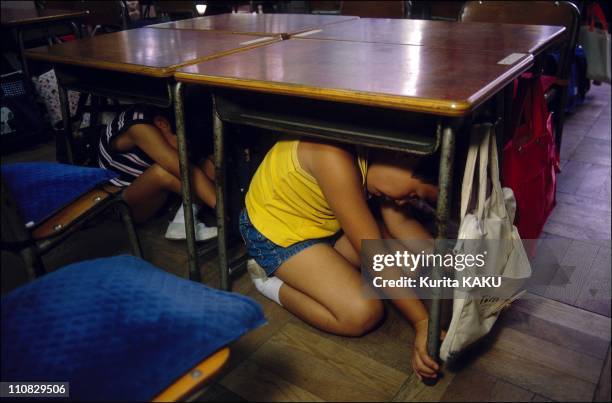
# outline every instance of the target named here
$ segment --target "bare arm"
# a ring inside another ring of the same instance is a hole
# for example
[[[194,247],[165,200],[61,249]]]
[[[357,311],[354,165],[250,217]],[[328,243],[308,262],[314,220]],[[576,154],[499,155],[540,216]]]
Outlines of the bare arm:
[[[361,240],[366,239],[383,239],[380,230],[366,202],[360,174],[356,166],[354,156],[348,151],[336,146],[331,145],[319,144],[312,149],[309,168],[322,190],[330,206],[351,244],[359,254],[361,250]],[[398,299],[396,304],[406,317],[414,324],[427,318],[427,313],[421,301],[417,298],[407,298],[405,299]],[[395,271],[390,271],[384,275],[391,278],[400,274]]]
[[[355,163],[355,158],[349,151],[337,146],[325,144],[317,144],[310,147],[309,170],[318,183],[330,207],[354,249],[359,253],[361,249],[361,239],[381,239],[380,230],[366,202],[362,184],[362,179]]]
[[[127,133],[132,143],[142,149],[146,154],[167,171],[180,179],[180,174],[178,154],[176,150],[163,136],[158,129],[153,126],[146,124],[138,124],[131,127]],[[213,208],[216,206],[216,198],[214,184],[203,172],[198,166],[191,165],[192,179],[192,185],[196,194],[204,203]]]
[[[351,244],[357,252],[361,253],[361,240],[366,239],[382,239],[382,234],[366,202],[362,184],[362,179],[355,163],[355,157],[345,149],[334,145],[308,143],[307,169],[317,181],[330,207],[334,213]],[[434,377],[439,367],[427,354],[426,347],[428,314],[422,302],[417,298],[400,298],[392,301],[403,314],[414,326],[416,333],[413,367],[419,377]],[[387,273],[392,277],[398,274],[394,271]]]

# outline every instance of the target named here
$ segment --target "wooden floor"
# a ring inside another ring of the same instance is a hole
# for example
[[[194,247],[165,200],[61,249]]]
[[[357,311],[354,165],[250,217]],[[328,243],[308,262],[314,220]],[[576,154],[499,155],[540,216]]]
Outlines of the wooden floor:
[[[232,290],[251,296],[263,306],[269,323],[244,337],[232,346],[231,363],[222,377],[197,397],[197,401],[563,401],[610,401],[610,378],[611,300],[591,297],[596,290],[610,291],[611,143],[610,130],[610,85],[594,86],[588,94],[586,103],[567,119],[561,156],[563,169],[558,185],[557,205],[545,229],[544,237],[558,243],[558,257],[564,265],[574,267],[570,280],[571,284],[565,292],[531,296],[515,303],[501,318],[494,335],[457,371],[445,370],[443,378],[435,387],[424,386],[411,374],[410,361],[414,334],[409,325],[390,307],[386,319],[378,329],[361,338],[348,338],[329,335],[312,328],[258,294],[245,273],[235,278]],[[53,267],[89,257],[110,255],[127,249],[127,242],[121,234],[121,224],[116,220],[107,225],[88,228],[45,260]],[[179,276],[187,276],[184,243],[164,240],[163,233],[169,217],[167,213],[139,228],[147,258],[155,264]],[[3,158],[3,162],[38,159],[53,159],[53,147],[49,144]],[[3,255],[3,292],[23,281],[17,263],[6,264],[8,257]],[[206,283],[218,285],[214,258],[202,266]]]

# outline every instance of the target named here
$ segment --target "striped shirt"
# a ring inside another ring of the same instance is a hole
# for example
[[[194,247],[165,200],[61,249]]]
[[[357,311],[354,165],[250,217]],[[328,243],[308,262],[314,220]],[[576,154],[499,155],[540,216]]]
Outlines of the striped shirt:
[[[128,151],[118,151],[112,145],[114,140],[135,124],[148,124],[153,125],[153,116],[143,108],[136,105],[128,108],[115,117],[111,123],[107,125],[106,132],[100,137],[98,162],[100,167],[117,172],[120,176],[109,181],[117,186],[124,187],[128,186],[155,162],[143,151],[140,148],[136,147]]]

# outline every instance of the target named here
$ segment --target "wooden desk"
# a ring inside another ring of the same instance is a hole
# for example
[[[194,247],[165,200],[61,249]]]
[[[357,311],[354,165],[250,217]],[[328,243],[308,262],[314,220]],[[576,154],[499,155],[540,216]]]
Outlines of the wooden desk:
[[[0,17],[2,27],[10,27],[40,24],[44,24],[61,21],[72,20],[86,16],[89,12],[85,10],[74,11],[76,10],[39,10],[33,7],[31,8],[12,8],[8,7],[2,7],[1,18]]]
[[[273,42],[278,39],[267,37],[257,37],[246,35],[238,35],[216,32],[184,30],[140,28],[112,33],[59,44],[31,49],[26,51],[27,58],[52,62],[56,64],[89,67],[103,70],[130,73],[152,77],[171,77],[176,69],[191,63],[196,63]]]
[[[28,57],[53,63],[58,81],[59,93],[65,131],[64,139],[66,143],[67,150],[71,150],[72,137],[66,90],[70,89],[84,93],[168,107],[174,105],[174,85],[173,73],[179,67],[253,48],[280,40],[280,38],[264,37],[205,31],[142,28],[112,33],[51,46],[41,47],[27,51]],[[200,281],[200,270],[191,260],[197,256],[194,232],[187,232],[187,247],[191,280]],[[182,115],[177,120],[177,126],[179,150],[186,150]],[[187,211],[187,221],[193,223],[192,210]],[[182,172],[187,172],[186,158],[181,165]],[[188,193],[189,186],[182,188]]]
[[[450,219],[456,132],[478,115],[485,116],[484,111],[494,109],[488,101],[533,64],[533,55],[523,53],[507,64],[499,64],[508,54],[496,52],[476,52],[468,50],[392,44],[305,39],[291,39],[259,48],[182,68],[176,72],[178,98],[182,83],[196,83],[213,87],[215,111],[213,115],[215,153],[219,263],[222,287],[227,289],[230,270],[227,251],[224,127],[226,122],[274,130],[280,133],[294,134],[426,155],[440,151],[439,195],[436,212],[437,238],[445,240]],[[440,311],[441,301],[433,295],[430,311],[428,352],[436,360],[439,352]],[[415,133],[417,126],[399,127],[388,122],[411,121],[417,123],[424,120],[435,121],[435,128],[426,133]],[[498,110],[491,117],[495,123],[500,114]],[[191,200],[184,200],[186,211],[191,205]],[[184,153],[180,158],[186,160]]]
[[[208,62],[194,64],[178,70],[175,75],[178,81],[278,94],[404,110],[446,116],[465,116],[532,65],[533,57],[528,54],[519,54],[513,64],[499,64],[508,55],[495,52],[472,52],[464,50],[375,43],[320,40],[291,39]]]
[[[563,36],[565,31],[565,27],[533,25],[501,24],[474,22],[459,22],[405,19],[379,19],[363,18],[330,25],[314,30],[301,33],[295,36],[303,38],[414,45],[452,49],[457,49],[511,53],[515,52],[537,54],[553,41]]]
[[[288,14],[220,14],[177,21],[153,25],[150,27],[157,28],[186,29],[197,30],[210,30],[237,33],[244,33],[260,35],[280,35],[285,38],[298,33],[311,30],[341,22],[357,19],[359,17],[332,15]]]
[[[73,11],[75,10],[40,10],[34,7],[28,8],[12,8],[9,2],[2,2],[3,7],[1,11],[1,25],[3,30],[5,29],[13,31],[16,36],[24,75],[28,83],[30,83],[30,76],[26,58],[24,52],[23,31],[44,26],[57,25],[68,24],[78,38],[80,30],[74,24],[74,20],[84,17],[89,13],[85,10]]]

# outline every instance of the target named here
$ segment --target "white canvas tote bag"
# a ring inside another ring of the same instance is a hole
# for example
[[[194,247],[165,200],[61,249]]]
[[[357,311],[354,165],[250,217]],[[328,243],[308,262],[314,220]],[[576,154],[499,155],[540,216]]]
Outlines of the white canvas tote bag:
[[[581,26],[578,40],[578,44],[582,46],[585,52],[587,59],[587,71],[586,75],[588,79],[611,83],[611,60],[612,52],[611,48],[612,44],[611,37],[608,31],[608,26],[603,13],[599,5],[595,3],[589,7],[587,24]],[[602,28],[595,27],[595,22],[599,22]]]
[[[508,188],[502,189],[499,178],[498,160],[494,129],[491,124],[473,125],[462,186],[461,203],[461,220],[455,253],[474,254],[487,251],[485,268],[466,269],[456,273],[458,277],[482,274],[501,276],[502,286],[496,289],[492,296],[484,296],[481,288],[477,294],[475,289],[455,289],[451,324],[441,347],[440,356],[443,361],[455,358],[461,351],[488,333],[497,319],[502,308],[518,297],[524,282],[531,276],[531,266],[517,230],[513,224],[516,204],[512,190]],[[468,212],[473,189],[477,195],[474,208]],[[474,189],[476,160],[479,160],[478,178]],[[486,197],[489,179],[491,186],[490,196]]]

